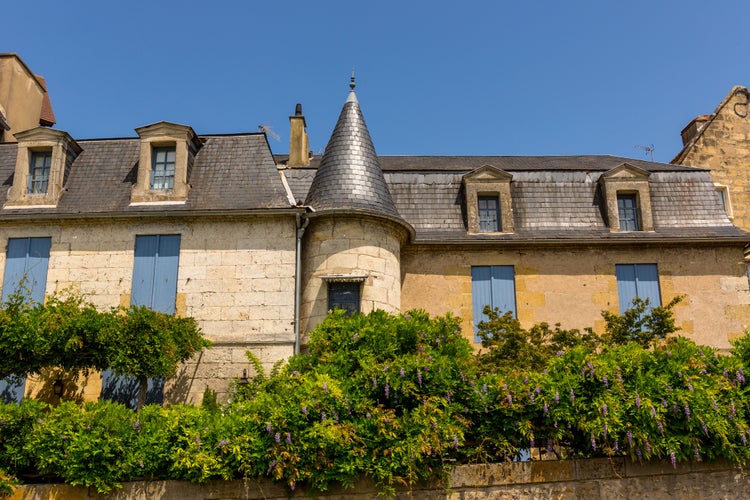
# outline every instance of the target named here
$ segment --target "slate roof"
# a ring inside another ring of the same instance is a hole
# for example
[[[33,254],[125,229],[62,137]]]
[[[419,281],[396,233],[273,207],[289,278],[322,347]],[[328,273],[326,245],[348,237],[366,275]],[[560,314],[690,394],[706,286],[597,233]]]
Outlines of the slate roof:
[[[147,204],[130,206],[131,188],[136,179],[140,142],[138,138],[83,140],[77,142],[83,149],[70,168],[65,184],[66,189],[56,208],[24,208],[0,209],[0,220],[31,215],[75,216],[120,215],[154,212],[167,213],[244,211],[292,208],[263,133],[207,136],[200,137],[203,144],[196,155],[188,182],[191,186],[187,201],[181,204]],[[14,143],[0,144],[0,206],[6,202],[8,189],[12,184],[18,146]]]
[[[380,156],[379,161],[398,212],[416,231],[415,243],[481,242],[554,242],[558,241],[605,242],[715,241],[722,240],[750,241],[750,234],[735,228],[726,215],[714,187],[709,170],[605,155],[576,156],[527,156],[519,157],[497,156]],[[484,165],[492,165],[512,174],[511,193],[515,230],[513,234],[467,234],[462,176]],[[610,232],[599,177],[605,172],[626,162],[650,172],[649,182],[654,226],[654,232]],[[284,169],[284,174],[296,199],[304,199],[318,163],[313,161],[310,167]]]
[[[316,212],[335,210],[365,211],[396,218],[400,218],[385,180],[370,136],[352,86],[352,90],[349,94],[305,197],[305,204],[314,208]]]

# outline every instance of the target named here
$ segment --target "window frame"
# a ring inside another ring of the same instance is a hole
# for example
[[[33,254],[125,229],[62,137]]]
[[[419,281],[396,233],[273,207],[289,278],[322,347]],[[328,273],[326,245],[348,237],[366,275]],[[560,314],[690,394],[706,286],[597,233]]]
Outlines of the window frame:
[[[358,314],[361,312],[362,284],[360,281],[342,281],[328,281],[328,310],[342,309],[346,311],[346,315]],[[354,299],[347,301],[335,301],[335,297],[340,296],[343,294],[354,294]],[[347,304],[353,307],[335,307],[342,304]]]
[[[150,176],[150,189],[157,191],[174,190],[175,171],[176,165],[176,145],[162,145],[160,146],[152,146],[152,160]],[[160,154],[164,154],[164,161],[159,160]],[[172,158],[169,161],[170,153]]]
[[[38,194],[43,195],[48,192],[52,161],[52,149],[47,150],[30,150],[29,170],[26,194],[33,195]],[[38,165],[38,160],[42,160],[42,165]]]
[[[502,232],[502,224],[500,206],[499,195],[495,194],[477,194],[477,232],[482,233]],[[492,208],[485,205],[492,202]]]
[[[618,191],[616,197],[617,203],[619,227],[620,231],[641,231],[641,225],[640,219],[638,193],[636,192],[624,191]],[[630,206],[622,206],[627,203],[630,203]]]

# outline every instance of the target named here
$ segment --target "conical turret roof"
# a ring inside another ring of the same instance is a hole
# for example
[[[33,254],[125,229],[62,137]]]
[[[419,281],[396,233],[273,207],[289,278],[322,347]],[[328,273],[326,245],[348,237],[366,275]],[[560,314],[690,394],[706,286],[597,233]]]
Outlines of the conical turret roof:
[[[352,83],[352,88],[340,114],[338,121],[327,145],[321,162],[309,190],[305,204],[309,205],[319,212],[329,210],[355,210],[366,211],[401,219],[392,199],[355,94]]]

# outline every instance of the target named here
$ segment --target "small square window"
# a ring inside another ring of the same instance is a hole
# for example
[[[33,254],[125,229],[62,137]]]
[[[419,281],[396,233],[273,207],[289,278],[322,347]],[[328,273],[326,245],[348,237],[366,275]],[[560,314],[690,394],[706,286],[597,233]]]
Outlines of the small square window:
[[[637,200],[637,194],[617,194],[617,200],[620,230],[623,231],[639,231],[640,229]]]
[[[46,194],[48,187],[52,154],[51,151],[42,151],[40,152],[32,152],[31,157],[27,189],[27,194]]]
[[[361,286],[359,282],[328,282],[328,310],[343,309],[349,315],[360,312],[360,288]]]
[[[154,190],[160,190],[173,189],[174,185],[175,168],[176,146],[168,146],[166,147],[154,147],[152,154],[152,163],[150,187]]]
[[[497,232],[501,231],[499,204],[499,200],[497,196],[478,196],[478,232]]]

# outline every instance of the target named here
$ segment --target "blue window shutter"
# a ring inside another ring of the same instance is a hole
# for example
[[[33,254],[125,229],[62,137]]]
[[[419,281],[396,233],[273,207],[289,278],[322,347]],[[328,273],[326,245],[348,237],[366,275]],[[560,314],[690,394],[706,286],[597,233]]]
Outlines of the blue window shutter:
[[[514,266],[473,266],[472,271],[472,301],[475,337],[475,341],[481,341],[477,335],[478,323],[488,318],[482,311],[487,304],[493,308],[497,308],[503,313],[509,311],[516,317],[516,309],[514,275]]]
[[[28,281],[27,285],[30,290],[30,298],[37,303],[42,303],[44,299],[51,243],[51,238],[29,238],[29,249],[26,267],[26,274]]]
[[[477,333],[478,323],[488,318],[483,312],[484,307],[488,305],[492,306],[491,266],[477,266],[471,268],[472,278],[472,299],[475,340],[478,340]]]
[[[131,305],[142,305],[157,311],[173,315],[176,308],[176,296],[180,240],[180,235],[136,235],[135,255],[131,296]],[[102,387],[101,398],[120,402],[131,408],[136,408],[140,382],[134,377],[118,376],[110,370],[105,370],[102,374]],[[148,378],[145,404],[163,404],[164,378]]]
[[[20,404],[23,398],[25,390],[25,377],[15,377],[12,375],[0,380],[0,402],[6,404],[15,402]]]
[[[174,314],[176,307],[176,298],[177,282],[179,259],[180,235],[159,235],[158,246],[156,262],[154,272],[154,284],[153,297],[151,303],[152,309],[169,314]]]
[[[635,265],[631,264],[618,264],[616,267],[616,274],[620,312],[622,314],[633,306],[633,301],[637,296]]]
[[[656,264],[618,264],[616,267],[620,314],[633,307],[633,300],[637,297],[643,299],[648,299],[650,307],[656,307],[661,305],[661,301],[658,277],[658,269]]]
[[[657,265],[655,264],[636,264],[636,284],[638,296],[642,299],[648,299],[650,308],[661,306],[661,301]]]
[[[8,240],[7,254],[3,281],[2,296],[3,302],[7,301],[9,296],[18,290],[25,277],[26,271],[26,263],[29,246],[29,238],[15,238]],[[24,286],[29,286],[25,282]]]
[[[501,312],[505,312],[510,311],[516,317],[515,287],[514,284],[514,270],[513,266],[492,266],[492,289],[493,307],[499,308]]]
[[[143,305],[151,308],[153,293],[156,263],[156,259],[158,244],[158,235],[148,235],[146,236],[136,236],[135,249],[135,256],[133,272],[133,278],[131,294],[131,305]]]

